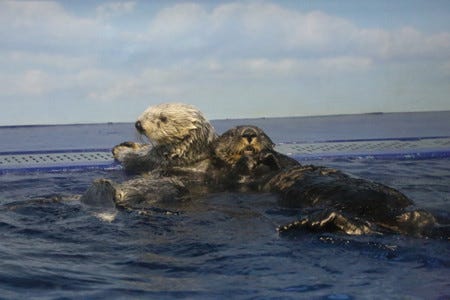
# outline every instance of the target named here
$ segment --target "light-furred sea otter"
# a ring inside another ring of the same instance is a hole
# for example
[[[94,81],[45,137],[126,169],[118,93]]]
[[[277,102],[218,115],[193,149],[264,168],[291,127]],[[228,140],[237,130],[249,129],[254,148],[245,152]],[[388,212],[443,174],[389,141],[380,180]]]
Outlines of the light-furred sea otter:
[[[186,167],[190,169],[197,168],[201,171],[206,169],[206,165],[211,153],[211,144],[217,136],[213,127],[198,109],[190,105],[179,103],[165,103],[152,106],[143,112],[136,121],[135,126],[138,132],[148,138],[153,145],[130,142],[125,142],[113,148],[113,155],[123,166],[126,172],[134,174],[144,173],[160,167],[176,167],[181,168]]]
[[[191,193],[205,193],[207,175],[211,168],[212,144],[217,136],[212,126],[198,109],[190,105],[179,103],[165,103],[150,107],[142,113],[134,125],[138,132],[148,138],[152,145],[129,142],[125,142],[113,148],[113,155],[123,166],[125,171],[130,174],[139,174],[133,178],[122,183],[115,183],[106,179],[97,179],[81,198],[82,202],[92,206],[100,206],[113,201],[116,206],[124,208],[145,208],[161,201],[169,201],[185,198]]]
[[[229,182],[230,186],[243,186],[261,192],[273,192],[280,195],[279,204],[285,207],[300,209],[302,217],[297,221],[278,227],[279,232],[284,233],[300,230],[323,232],[330,232],[335,231],[353,235],[383,233],[399,233],[417,236],[430,236],[444,238],[448,238],[448,226],[439,226],[431,213],[415,208],[412,201],[400,192],[387,186],[366,180],[354,178],[335,169],[309,165],[303,166],[296,161],[274,150],[272,141],[262,130],[254,126],[238,126],[227,131],[214,142],[215,155],[228,166],[228,174],[223,179]]]

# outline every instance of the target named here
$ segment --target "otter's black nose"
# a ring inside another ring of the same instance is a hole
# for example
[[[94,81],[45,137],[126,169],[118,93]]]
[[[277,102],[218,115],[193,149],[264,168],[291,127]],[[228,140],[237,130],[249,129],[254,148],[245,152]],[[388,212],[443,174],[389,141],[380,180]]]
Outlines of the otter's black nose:
[[[135,129],[136,128],[138,132],[143,132],[143,128],[141,123],[140,121],[136,121],[135,125]]]

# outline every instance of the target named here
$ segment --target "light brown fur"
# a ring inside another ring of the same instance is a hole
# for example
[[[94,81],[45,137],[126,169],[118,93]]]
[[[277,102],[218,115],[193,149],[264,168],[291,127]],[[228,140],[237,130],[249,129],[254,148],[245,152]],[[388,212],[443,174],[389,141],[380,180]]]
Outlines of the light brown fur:
[[[178,103],[166,103],[150,107],[141,114],[135,125],[138,132],[148,138],[152,145],[129,142],[122,143],[114,147],[113,152],[114,157],[122,164],[126,172],[140,175],[120,184],[104,179],[95,181],[82,198],[82,202],[89,204],[98,202],[103,203],[114,202],[117,207],[126,208],[139,208],[152,205],[158,202],[185,198],[195,188],[187,189],[203,182],[210,166],[211,149],[212,143],[216,137],[214,129],[199,110],[190,105]]]
[[[140,115],[135,124],[138,132],[148,138],[153,145],[126,142],[116,146],[113,149],[113,155],[124,167],[125,171],[132,173],[143,173],[159,167],[190,166],[201,161],[209,158],[211,153],[211,144],[217,136],[212,126],[198,109],[190,105],[179,103],[165,103],[150,107]]]

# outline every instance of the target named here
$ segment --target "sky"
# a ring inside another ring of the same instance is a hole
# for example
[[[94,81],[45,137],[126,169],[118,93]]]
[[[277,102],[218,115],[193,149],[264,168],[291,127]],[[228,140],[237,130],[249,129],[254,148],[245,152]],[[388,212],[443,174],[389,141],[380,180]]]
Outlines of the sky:
[[[210,119],[325,115],[382,112],[450,110],[450,2],[446,0],[391,0],[363,1],[357,0],[299,1],[8,1],[2,0],[0,6],[0,125],[132,122],[148,106],[163,102],[182,102],[195,105]]]

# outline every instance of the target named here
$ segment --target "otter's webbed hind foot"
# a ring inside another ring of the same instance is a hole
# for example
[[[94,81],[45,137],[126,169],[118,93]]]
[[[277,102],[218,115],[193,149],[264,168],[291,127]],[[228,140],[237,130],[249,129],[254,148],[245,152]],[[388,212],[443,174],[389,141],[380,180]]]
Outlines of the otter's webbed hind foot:
[[[414,210],[406,212],[396,217],[397,226],[396,231],[410,235],[415,236],[432,238],[439,239],[450,240],[450,225],[446,219],[443,224],[439,224],[434,215],[427,211],[423,210]],[[438,220],[442,222],[444,220]]]
[[[372,228],[372,224],[363,221],[356,218],[348,218],[338,212],[327,210],[323,211],[313,212],[306,217],[294,222],[283,225],[277,228],[277,231],[281,234],[289,234],[301,231],[314,232],[340,232],[351,235],[374,234],[380,234]]]

